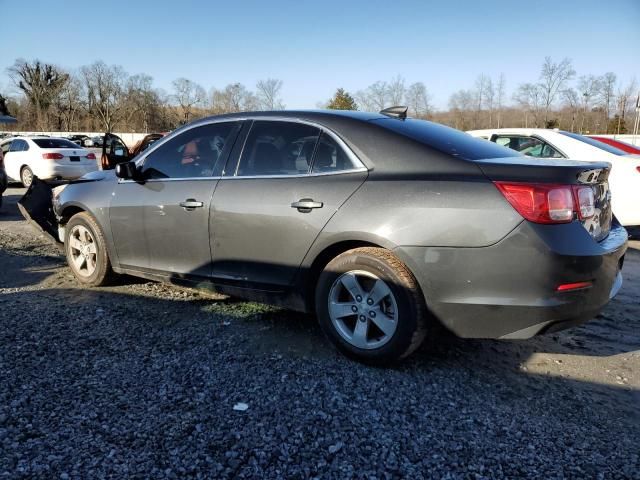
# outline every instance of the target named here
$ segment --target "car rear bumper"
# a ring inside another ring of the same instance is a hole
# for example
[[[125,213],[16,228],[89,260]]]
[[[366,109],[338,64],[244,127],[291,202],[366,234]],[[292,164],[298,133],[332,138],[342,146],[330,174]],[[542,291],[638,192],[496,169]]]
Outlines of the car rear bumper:
[[[561,225],[539,225],[523,222],[506,237],[495,245],[482,248],[404,247],[396,248],[396,253],[414,271],[423,291],[429,309],[445,326],[458,336],[472,338],[529,338],[537,334],[569,327],[593,318],[617,293],[622,284],[621,269],[627,246],[627,232],[619,225],[613,226],[609,236],[601,242],[595,242],[583,227],[577,222]],[[592,282],[592,286],[586,289],[560,292],[556,290],[559,285],[586,281]]]
[[[40,178],[43,180],[59,179],[72,180],[79,178],[86,174],[98,170],[97,162],[88,164],[68,165],[54,164],[44,167],[42,171],[34,172]]]

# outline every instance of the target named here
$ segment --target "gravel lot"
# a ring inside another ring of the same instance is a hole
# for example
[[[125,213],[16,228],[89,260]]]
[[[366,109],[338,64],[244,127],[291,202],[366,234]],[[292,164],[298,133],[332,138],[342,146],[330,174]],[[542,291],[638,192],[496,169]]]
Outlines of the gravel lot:
[[[23,190],[10,189],[0,216],[0,478],[173,478],[182,477],[213,478],[640,478],[640,244],[634,241],[626,259],[624,290],[600,316],[586,326],[524,342],[466,341],[443,336],[394,369],[373,369],[347,360],[329,348],[313,318],[258,305],[128,278],[116,287],[82,290],[74,281],[59,251],[20,220],[15,204]]]

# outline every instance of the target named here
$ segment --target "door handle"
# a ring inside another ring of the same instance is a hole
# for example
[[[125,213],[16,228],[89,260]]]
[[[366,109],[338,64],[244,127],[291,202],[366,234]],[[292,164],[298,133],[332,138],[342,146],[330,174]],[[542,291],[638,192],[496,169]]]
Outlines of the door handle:
[[[185,210],[190,211],[194,210],[195,208],[199,208],[203,207],[203,202],[198,201],[194,199],[188,199],[178,204],[185,209]]]
[[[303,213],[309,213],[312,209],[317,208],[323,208],[323,202],[317,202],[312,199],[305,198],[291,204],[291,207],[294,208]]]

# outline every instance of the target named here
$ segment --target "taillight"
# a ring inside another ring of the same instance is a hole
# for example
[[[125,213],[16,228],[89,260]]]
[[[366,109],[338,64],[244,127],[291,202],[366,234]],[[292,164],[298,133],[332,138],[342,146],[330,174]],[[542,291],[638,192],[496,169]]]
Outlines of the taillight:
[[[595,215],[595,198],[593,190],[591,187],[587,187],[573,186],[577,204],[577,212],[581,220],[589,219]]]
[[[92,153],[87,154],[86,158],[91,160],[95,160],[96,158],[95,154],[91,152]]]
[[[43,159],[56,160],[60,160],[64,158],[64,155],[63,155],[59,153],[43,153],[42,155]]]
[[[574,212],[578,214],[580,219],[586,219],[592,217],[595,213],[595,198],[591,187],[566,185],[508,182],[495,182],[496,186],[518,213],[531,222],[544,224],[565,223],[571,222],[574,217]]]
[[[637,166],[636,169],[640,174],[640,166]]]

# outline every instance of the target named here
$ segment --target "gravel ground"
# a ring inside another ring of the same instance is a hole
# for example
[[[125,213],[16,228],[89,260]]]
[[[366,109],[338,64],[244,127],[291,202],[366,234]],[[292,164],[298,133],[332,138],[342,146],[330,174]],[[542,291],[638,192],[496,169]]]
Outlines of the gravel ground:
[[[394,369],[375,369],[351,362],[329,348],[313,318],[259,305],[128,278],[116,287],[83,290],[75,283],[59,251],[20,220],[14,204],[22,190],[11,189],[0,216],[0,478],[228,478],[640,478],[640,244],[634,242],[626,260],[624,289],[599,317],[583,327],[523,342],[465,341],[443,336]]]

